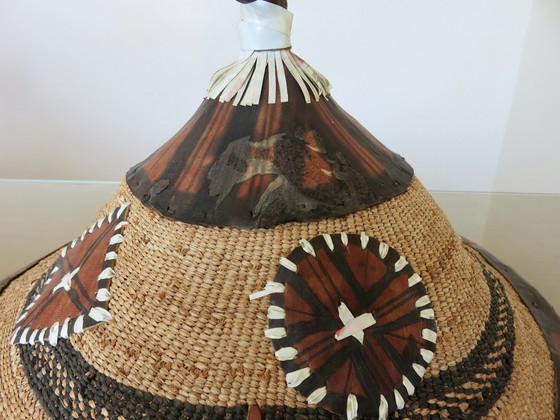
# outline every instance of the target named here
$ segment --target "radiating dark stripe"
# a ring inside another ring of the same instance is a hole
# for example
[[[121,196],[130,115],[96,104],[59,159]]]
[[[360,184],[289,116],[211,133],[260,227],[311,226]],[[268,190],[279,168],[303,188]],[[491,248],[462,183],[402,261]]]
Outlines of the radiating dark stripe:
[[[334,306],[337,307],[341,300],[343,295],[342,294],[336,285],[329,270],[327,270],[321,262],[317,260],[305,260],[306,265],[308,265],[310,269],[317,279],[325,279],[336,294],[336,299],[332,296],[329,289],[326,283],[322,281],[318,282],[320,287],[324,290],[329,299]],[[312,262],[318,265],[321,272],[319,273]],[[300,284],[303,282],[293,282],[296,284]]]
[[[390,314],[395,310],[401,305],[407,302],[415,297],[417,298],[412,292],[411,288],[405,290],[395,297],[389,300],[382,305],[376,308],[376,319],[379,320],[383,319],[386,316]]]
[[[192,129],[194,125],[198,123],[201,117],[207,110],[209,104],[203,103],[188,122],[172,137],[172,139],[151,155],[145,162],[145,170],[150,180],[153,181],[160,178],[167,165],[168,161],[172,160],[172,157],[186,136]]]

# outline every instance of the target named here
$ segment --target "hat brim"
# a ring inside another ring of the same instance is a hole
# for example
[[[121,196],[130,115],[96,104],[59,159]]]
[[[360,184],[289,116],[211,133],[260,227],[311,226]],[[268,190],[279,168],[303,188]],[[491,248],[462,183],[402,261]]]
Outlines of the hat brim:
[[[0,380],[3,396],[0,411],[9,418],[220,418],[247,418],[251,406],[258,405],[263,418],[339,419],[324,409],[308,405],[302,397],[283,383],[283,374],[271,355],[263,357],[259,352],[273,353],[271,344],[261,335],[267,320],[259,305],[249,313],[237,294],[244,298],[264,282],[258,275],[251,279],[240,265],[236,273],[245,283],[224,285],[228,300],[237,302],[239,313],[230,315],[241,325],[251,325],[247,335],[242,330],[215,336],[209,333],[219,322],[206,331],[197,331],[177,318],[168,318],[168,325],[151,325],[137,313],[139,306],[149,307],[154,317],[159,317],[158,310],[173,314],[173,303],[162,305],[168,291],[179,286],[177,275],[185,276],[184,267],[174,267],[174,261],[184,259],[186,255],[172,255],[166,248],[167,260],[146,275],[145,283],[161,284],[160,290],[136,290],[140,283],[126,285],[125,279],[133,280],[133,262],[125,254],[120,262],[121,277],[114,278],[115,295],[122,297],[113,301],[115,321],[67,340],[60,340],[58,345],[9,346],[8,339],[12,328],[38,278],[51,267],[58,255],[54,254],[6,280],[1,298],[0,334],[6,338],[0,345]],[[486,304],[480,328],[473,328],[473,338],[465,337],[465,350],[445,338],[454,334],[448,326],[453,322],[458,330],[470,321],[469,308],[453,305],[462,291],[449,288],[439,290],[436,283],[427,282],[442,337],[438,343],[436,356],[421,385],[399,413],[399,418],[423,418],[430,415],[455,418],[481,418],[485,416],[551,418],[558,411],[560,320],[543,298],[511,269],[475,244],[458,242],[459,248],[451,247],[480,275],[465,281],[475,283]],[[124,253],[151,229],[140,221],[145,217],[159,226],[152,242],[165,241],[166,231],[178,230],[178,223],[161,220],[137,202],[132,202],[130,243],[122,245]],[[245,365],[238,365],[235,356],[223,353],[217,340],[234,335],[241,342],[247,341]],[[238,249],[223,252],[229,255],[247,252],[247,232],[221,231],[217,228],[192,227],[191,238],[195,238],[203,231],[210,235],[237,235]],[[373,229],[364,221],[358,227],[355,219],[366,214],[322,225],[325,231]],[[201,322],[210,323],[218,314],[208,314],[192,300],[190,309]],[[206,348],[198,349],[188,340],[191,334],[205,336]],[[213,300],[211,288],[203,279],[196,286],[208,300]],[[290,240],[273,253],[284,254],[298,241]],[[400,199],[400,206],[411,195],[425,194],[417,186]],[[211,389],[207,375],[222,375],[215,381],[223,385]],[[165,350],[177,348],[177,344],[190,350],[179,355]],[[121,203],[131,199],[126,191],[114,200]],[[155,244],[148,241],[145,249],[134,251],[144,255]],[[131,346],[130,340],[145,340],[144,346]],[[147,338],[138,336],[151,330],[152,343]],[[213,276],[222,275],[227,283],[228,273],[216,271]],[[273,395],[259,389],[264,382]],[[295,237],[310,235],[309,231],[294,233]],[[442,273],[451,273],[454,267],[441,268]],[[189,355],[199,354],[198,361],[188,360]],[[185,370],[177,372],[177,358]],[[216,356],[223,366],[212,366]],[[282,232],[293,230],[293,226],[283,226]],[[427,277],[425,266],[417,270]],[[199,259],[208,258],[194,250]],[[205,354],[208,360],[207,366],[201,361]],[[381,219],[377,208],[374,220]],[[259,264],[274,263],[260,259]],[[216,301],[214,305],[218,307],[224,302]],[[183,251],[190,258],[190,249]],[[152,351],[159,346],[159,355]],[[407,256],[413,252],[403,249]]]

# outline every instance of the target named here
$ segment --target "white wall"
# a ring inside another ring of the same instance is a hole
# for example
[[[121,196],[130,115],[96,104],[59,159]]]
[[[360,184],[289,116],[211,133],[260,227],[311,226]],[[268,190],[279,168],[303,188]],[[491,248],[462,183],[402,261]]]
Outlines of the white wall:
[[[560,156],[560,0],[534,0],[526,43],[521,63],[520,72],[499,166],[498,174],[494,188],[499,191],[528,191],[541,193],[560,192],[560,172],[559,168]]]
[[[89,2],[70,0],[0,0],[0,178],[116,180],[170,137],[185,122],[200,103],[212,72],[236,58],[238,47],[235,29],[239,5],[233,0],[186,1],[108,0]],[[479,191],[502,190],[532,192],[532,187],[505,177],[503,182],[495,183],[497,169],[511,166],[523,150],[502,153],[506,133],[514,95],[521,60],[530,57],[531,42],[525,43],[532,3],[545,0],[470,0],[462,3],[443,0],[356,1],[343,3],[333,0],[290,0],[290,8],[296,15],[293,38],[295,51],[331,79],[334,86],[333,97],[389,147],[407,158],[428,188],[440,190]],[[541,136],[532,140],[536,147],[547,148],[555,122],[540,121]],[[558,73],[542,73],[549,84],[560,84]],[[516,168],[517,178],[524,178],[532,167]],[[546,192],[560,192],[555,185],[546,185]],[[542,158],[553,165],[554,157],[546,153]],[[535,122],[528,118],[524,124],[529,127]],[[539,104],[539,93],[531,99]]]
[[[142,160],[176,131],[199,105],[212,72],[236,55],[235,41],[230,39],[236,19],[237,8],[233,1],[197,2],[195,8],[192,1],[103,0],[89,1],[59,0],[0,0],[0,178],[76,179],[81,180],[119,180],[130,166]],[[218,14],[215,6],[219,4],[226,10]],[[202,46],[191,48],[199,38]]]
[[[319,15],[327,17],[314,30],[321,30],[321,50],[317,55],[312,45],[318,39],[297,41],[296,45],[304,49],[309,60],[330,77],[335,87],[333,94],[342,105],[392,149],[402,154],[414,167],[418,176],[431,190],[492,191],[517,76],[529,15],[531,0],[481,0],[455,1],[406,1],[344,2],[345,8],[334,13],[335,7],[322,9]],[[298,23],[308,21],[319,12],[298,16]],[[324,45],[331,46],[334,54],[325,54]],[[301,5],[301,0],[293,0],[294,8]],[[305,28],[298,26],[298,34]]]

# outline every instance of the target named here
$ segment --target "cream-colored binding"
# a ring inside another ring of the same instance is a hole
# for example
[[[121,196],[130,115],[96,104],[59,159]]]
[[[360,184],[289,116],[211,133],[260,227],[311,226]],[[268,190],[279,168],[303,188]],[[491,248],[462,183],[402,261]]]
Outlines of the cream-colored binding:
[[[266,76],[268,83],[268,103],[288,102],[289,98],[286,73],[290,73],[297,83],[307,103],[329,95],[331,86],[327,79],[303,60],[290,51],[291,42],[290,38],[293,14],[281,7],[262,0],[242,5],[241,20],[239,30],[242,52],[240,59],[233,64],[217,72],[211,80],[206,99],[218,99],[222,102],[233,101],[233,105],[251,106],[260,104]]]

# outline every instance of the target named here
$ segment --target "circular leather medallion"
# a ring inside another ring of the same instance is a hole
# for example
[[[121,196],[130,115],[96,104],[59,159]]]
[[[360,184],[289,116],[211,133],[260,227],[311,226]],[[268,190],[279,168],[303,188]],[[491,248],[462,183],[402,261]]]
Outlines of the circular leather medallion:
[[[309,241],[304,240],[287,258],[283,258],[274,282],[266,286],[271,292],[269,314],[269,328],[264,334],[273,341],[276,356],[285,372],[287,384],[306,396],[309,402],[351,419],[359,417],[385,418],[389,412],[403,408],[408,397],[413,394],[434,354],[436,337],[434,312],[421,279],[403,257],[390,247],[366,235],[343,235],[321,235]]]

